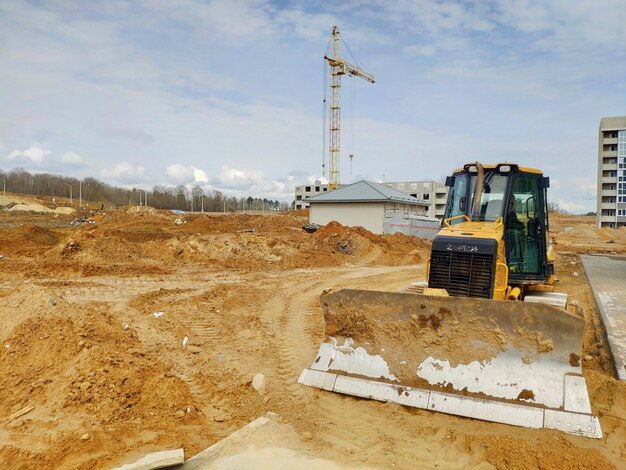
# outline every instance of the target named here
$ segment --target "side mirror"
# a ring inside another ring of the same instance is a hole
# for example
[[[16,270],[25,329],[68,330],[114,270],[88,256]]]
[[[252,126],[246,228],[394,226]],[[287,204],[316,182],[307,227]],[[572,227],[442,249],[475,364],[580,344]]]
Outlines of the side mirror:
[[[464,196],[459,199],[459,208],[462,213],[465,213],[466,209],[466,197]]]

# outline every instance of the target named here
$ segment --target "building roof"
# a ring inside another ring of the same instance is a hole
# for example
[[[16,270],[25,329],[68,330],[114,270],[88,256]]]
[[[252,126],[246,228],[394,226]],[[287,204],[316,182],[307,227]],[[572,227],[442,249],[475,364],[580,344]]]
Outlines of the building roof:
[[[342,186],[336,190],[313,196],[306,199],[308,203],[354,202],[399,202],[418,205],[425,205],[425,202],[400,191],[394,189],[378,183],[363,180],[349,185]]]
[[[600,125],[600,131],[607,130],[626,130],[626,116],[620,116],[618,117],[607,117],[601,118]]]

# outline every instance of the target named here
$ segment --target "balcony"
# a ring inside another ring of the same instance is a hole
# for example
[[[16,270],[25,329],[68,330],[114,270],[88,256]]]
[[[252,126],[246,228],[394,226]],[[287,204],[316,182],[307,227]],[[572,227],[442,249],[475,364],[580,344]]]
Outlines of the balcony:
[[[611,196],[615,197],[617,194],[617,189],[613,189],[611,190],[607,189],[603,189],[601,192],[601,196]]]
[[[607,163],[602,165],[602,170],[605,171],[617,171],[618,167],[617,168],[617,163]]]
[[[617,182],[617,177],[615,176],[603,176],[601,179],[601,183],[606,184],[616,184]]]
[[[602,140],[602,144],[605,145],[609,145],[616,144],[618,143],[618,139],[616,138],[603,138]]]

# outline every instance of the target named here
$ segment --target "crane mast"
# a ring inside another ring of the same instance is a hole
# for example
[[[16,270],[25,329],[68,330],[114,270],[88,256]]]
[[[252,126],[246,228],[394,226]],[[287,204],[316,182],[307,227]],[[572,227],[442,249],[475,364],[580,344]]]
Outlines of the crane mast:
[[[330,108],[329,149],[329,190],[337,189],[340,183],[340,109],[341,87],[341,76],[346,74],[358,77],[371,83],[375,83],[374,76],[354,65],[349,63],[340,56],[340,34],[337,26],[334,26],[331,33],[332,51],[332,56],[324,56],[330,66]]]

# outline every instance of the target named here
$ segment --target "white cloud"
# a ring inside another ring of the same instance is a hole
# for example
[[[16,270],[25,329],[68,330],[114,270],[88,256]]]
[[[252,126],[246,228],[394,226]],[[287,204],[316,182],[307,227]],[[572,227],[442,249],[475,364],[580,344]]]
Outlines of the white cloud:
[[[102,176],[109,179],[108,183],[116,184],[135,184],[146,181],[146,176],[145,167],[138,165],[133,165],[127,162],[120,162],[111,169],[102,169],[101,172]]]
[[[84,160],[82,156],[75,152],[67,152],[60,155],[59,160],[62,163],[69,166],[75,166],[79,167],[84,165]]]
[[[183,165],[179,163],[171,165],[167,167],[166,172],[167,176],[176,183],[186,183],[193,179],[193,167]]]
[[[51,151],[41,144],[32,144],[31,146],[23,150],[14,150],[8,155],[8,159],[17,163],[29,163],[41,164],[47,156],[51,155]]]
[[[210,179],[208,174],[203,170],[193,166],[177,163],[168,166],[166,169],[166,174],[170,183],[191,185],[192,184],[208,184]]]
[[[323,184],[328,184],[329,180],[324,176],[323,176],[312,175],[307,177],[307,181],[312,184],[313,184],[319,181],[320,182]]]
[[[200,169],[193,167],[193,173],[194,181],[197,183],[207,183],[209,182],[209,178],[208,174],[204,171]]]
[[[570,200],[559,199],[555,202],[557,202],[558,207],[568,212],[569,213],[578,214],[586,212],[589,210],[588,206],[581,204],[573,202]]]

